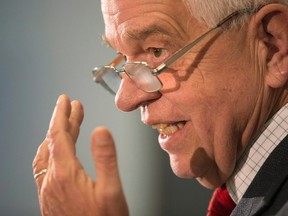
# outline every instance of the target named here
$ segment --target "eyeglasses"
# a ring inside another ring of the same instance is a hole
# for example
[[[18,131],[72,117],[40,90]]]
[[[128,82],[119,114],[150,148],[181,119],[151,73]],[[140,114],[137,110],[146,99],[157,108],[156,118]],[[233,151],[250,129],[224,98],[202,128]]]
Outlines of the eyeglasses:
[[[145,62],[127,62],[122,66],[122,70],[116,69],[116,66],[120,64],[123,59],[122,55],[117,56],[110,64],[102,67],[95,67],[93,71],[93,78],[96,83],[100,83],[103,87],[111,93],[115,95],[119,88],[121,81],[122,73],[126,73],[128,77],[129,77],[134,81],[138,88],[139,88],[146,92],[155,92],[160,90],[163,85],[158,76],[161,73],[176,61],[180,59],[184,55],[189,52],[192,48],[200,42],[208,35],[213,31],[218,28],[231,19],[237,16],[249,13],[254,13],[264,6],[264,4],[256,8],[248,8],[236,11],[232,13],[219,22],[218,24],[181,49],[179,50],[165,61],[157,67],[153,69]]]

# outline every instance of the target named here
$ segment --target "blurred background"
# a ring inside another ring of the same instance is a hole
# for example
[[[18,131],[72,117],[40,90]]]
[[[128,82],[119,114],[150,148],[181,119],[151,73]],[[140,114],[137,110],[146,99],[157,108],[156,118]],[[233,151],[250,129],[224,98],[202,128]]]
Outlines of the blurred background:
[[[77,145],[78,155],[88,173],[95,178],[95,173],[89,147],[90,134],[94,127],[102,125],[110,128],[116,141],[121,176],[130,210],[131,216],[160,216],[205,215],[206,208],[212,192],[200,186],[195,180],[185,180],[177,178],[170,169],[168,157],[160,148],[157,142],[157,134],[151,128],[141,124],[138,111],[127,113],[120,112],[114,106],[114,98],[93,82],[91,71],[94,66],[108,63],[115,55],[113,51],[105,46],[100,39],[104,29],[101,13],[100,2],[96,0],[48,0],[44,1],[34,0],[0,0],[0,133],[0,216],[35,216],[40,215],[36,189],[33,178],[31,164],[38,147],[46,133],[53,108],[59,95],[65,93],[72,99],[78,99],[83,103],[85,110],[85,117]]]

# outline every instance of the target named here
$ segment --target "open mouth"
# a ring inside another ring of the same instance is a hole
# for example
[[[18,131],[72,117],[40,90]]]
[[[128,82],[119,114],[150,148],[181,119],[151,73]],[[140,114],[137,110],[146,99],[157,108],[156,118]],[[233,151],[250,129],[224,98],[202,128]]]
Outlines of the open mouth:
[[[182,128],[183,128],[186,122],[184,121],[182,121],[180,122],[171,123],[167,124],[163,123],[154,125],[152,125],[152,128],[158,130],[158,131],[161,135],[168,136],[169,136],[176,132]]]

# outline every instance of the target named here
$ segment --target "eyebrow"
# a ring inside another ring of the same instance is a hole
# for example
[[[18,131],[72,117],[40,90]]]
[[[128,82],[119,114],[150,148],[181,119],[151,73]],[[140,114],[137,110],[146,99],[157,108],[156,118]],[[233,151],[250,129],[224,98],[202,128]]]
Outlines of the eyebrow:
[[[146,27],[140,30],[136,30],[128,31],[127,34],[128,38],[138,40],[145,40],[149,37],[155,35],[164,35],[172,37],[170,36],[174,36],[176,35],[168,31],[162,27],[156,24],[152,24],[152,25]]]
[[[154,24],[149,26],[148,26],[140,30],[132,30],[127,32],[126,35],[128,38],[136,40],[140,40],[144,41],[145,40],[149,37],[155,35],[165,35],[170,37],[174,37],[177,35],[168,31],[162,27],[156,24]],[[102,38],[102,42],[109,46],[113,48],[113,47],[106,36],[107,35],[102,35],[101,40]]]

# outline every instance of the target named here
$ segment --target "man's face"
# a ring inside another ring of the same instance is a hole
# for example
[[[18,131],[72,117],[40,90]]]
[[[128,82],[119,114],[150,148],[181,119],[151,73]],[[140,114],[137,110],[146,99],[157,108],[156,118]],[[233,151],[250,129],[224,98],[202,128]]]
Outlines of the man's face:
[[[141,111],[141,118],[144,123],[152,126],[160,131],[159,139],[160,147],[169,154],[172,169],[177,176],[185,178],[195,178],[206,187],[215,187],[224,182],[231,174],[235,166],[236,161],[251,136],[252,127],[249,120],[253,113],[260,87],[255,80],[257,79],[250,59],[251,53],[248,46],[245,30],[221,32],[217,30],[159,76],[164,86],[159,92],[147,93],[138,88],[133,81],[124,75],[120,88],[116,97],[116,106],[123,111],[130,111],[140,107]],[[105,33],[109,44],[129,61],[146,61],[153,69],[178,50],[208,30],[206,26],[193,18],[181,0],[102,0],[102,8],[106,28]]]

